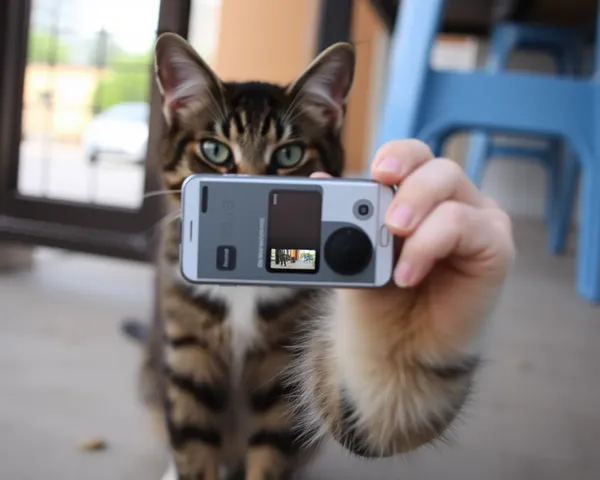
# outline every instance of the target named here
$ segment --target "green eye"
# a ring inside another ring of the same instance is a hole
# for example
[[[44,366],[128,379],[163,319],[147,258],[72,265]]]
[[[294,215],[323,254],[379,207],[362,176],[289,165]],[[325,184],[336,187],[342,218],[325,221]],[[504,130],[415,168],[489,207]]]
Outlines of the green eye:
[[[231,160],[232,156],[231,150],[224,144],[218,141],[214,140],[205,140],[201,142],[200,147],[204,156],[205,156],[207,160],[217,165],[222,165],[229,162]]]
[[[299,145],[287,145],[277,149],[273,154],[273,158],[279,167],[284,168],[290,168],[295,166],[301,161],[303,157],[304,149]]]

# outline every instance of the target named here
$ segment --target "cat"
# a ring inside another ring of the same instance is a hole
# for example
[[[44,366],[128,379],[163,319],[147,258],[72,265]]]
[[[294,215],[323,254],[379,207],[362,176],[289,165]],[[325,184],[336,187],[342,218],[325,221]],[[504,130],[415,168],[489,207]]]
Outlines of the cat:
[[[339,291],[305,288],[198,285],[186,283],[179,272],[179,226],[173,223],[163,229],[157,263],[156,316],[148,333],[131,323],[127,328],[131,335],[144,340],[146,346],[141,375],[144,401],[168,440],[173,460],[171,475],[182,480],[233,478],[260,480],[288,478],[309,460],[323,438],[333,438],[349,451],[364,457],[382,457],[408,451],[442,436],[467,399],[477,359],[468,355],[447,360],[434,349],[427,327],[427,317],[414,292],[398,290],[397,301],[377,301],[377,294],[363,297],[360,290]],[[254,81],[239,83],[223,81],[182,37],[166,32],[158,38],[155,48],[155,75],[162,97],[166,128],[165,152],[162,158],[162,178],[172,209],[179,210],[182,181],[194,173],[308,176],[318,170],[339,178],[344,172],[344,152],[340,136],[355,67],[355,50],[350,44],[338,43],[323,51],[294,82],[284,86]]]

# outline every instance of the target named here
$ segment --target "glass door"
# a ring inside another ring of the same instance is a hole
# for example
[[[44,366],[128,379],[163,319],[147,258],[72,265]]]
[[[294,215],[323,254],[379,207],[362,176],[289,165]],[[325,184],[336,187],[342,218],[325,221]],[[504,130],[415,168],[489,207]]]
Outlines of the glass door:
[[[159,198],[144,195],[158,188],[157,171],[163,128],[159,96],[152,74],[152,49],[157,32],[171,31],[187,37],[191,0],[4,0],[0,8],[0,136],[0,240],[34,243],[136,259],[148,259],[153,251],[153,227],[163,214]]]

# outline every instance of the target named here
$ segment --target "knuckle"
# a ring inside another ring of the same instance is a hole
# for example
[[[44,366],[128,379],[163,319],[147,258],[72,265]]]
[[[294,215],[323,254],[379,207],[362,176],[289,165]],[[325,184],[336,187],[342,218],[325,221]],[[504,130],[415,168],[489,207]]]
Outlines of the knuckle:
[[[513,234],[513,222],[511,216],[503,210],[499,208],[488,211],[490,213],[492,221],[497,227],[500,234],[509,238],[512,238]]]
[[[441,216],[444,218],[444,222],[451,228],[456,229],[460,229],[466,224],[467,220],[468,213],[465,205],[455,201],[448,201],[443,203],[440,207],[441,212]]]
[[[456,180],[460,178],[463,174],[463,170],[460,165],[456,162],[450,159],[446,158],[440,158],[435,160],[438,165],[440,172],[444,171],[443,172],[444,177],[449,179]]]
[[[504,271],[508,270],[514,263],[517,255],[516,249],[511,237],[507,236],[500,236],[496,238],[497,244],[496,255],[497,261]]]
[[[503,230],[507,232],[512,236],[513,226],[513,221],[509,214],[503,209],[500,206],[495,200],[489,197],[483,197],[483,208],[488,212],[495,223]]]
[[[498,209],[496,213],[498,221],[507,231],[512,232],[513,228],[513,223],[511,218],[504,210]]]
[[[404,243],[402,250],[402,257],[405,259],[410,259],[419,261],[430,254],[429,252],[433,249],[432,244],[434,242],[430,236],[417,235],[408,237]]]
[[[514,240],[512,232],[512,221],[509,215],[499,208],[491,210],[484,209],[480,212],[485,216],[483,220],[483,228],[489,229],[488,239],[490,250],[494,252],[495,264],[498,267],[499,271],[506,272],[514,262],[517,254]]]
[[[490,197],[483,197],[483,205],[485,208],[496,209],[500,209],[500,207],[497,201]]]
[[[501,248],[504,253],[504,257],[507,263],[511,263],[516,258],[516,248],[513,235],[512,218],[505,212],[500,209],[497,213],[498,237],[501,244]]]

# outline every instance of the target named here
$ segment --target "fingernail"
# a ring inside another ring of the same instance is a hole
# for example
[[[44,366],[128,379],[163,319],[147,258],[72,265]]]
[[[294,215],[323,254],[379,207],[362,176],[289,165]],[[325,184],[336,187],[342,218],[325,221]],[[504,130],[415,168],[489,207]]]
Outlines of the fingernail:
[[[409,228],[413,218],[413,212],[412,208],[408,205],[404,204],[400,204],[395,206],[392,211],[390,217],[389,222],[390,226],[394,227],[401,230],[405,230]]]
[[[395,157],[385,157],[376,167],[377,171],[381,172],[392,173],[398,173],[401,166],[399,159]]]
[[[411,286],[412,278],[413,278],[412,274],[412,270],[409,264],[405,261],[401,261],[395,271],[394,276],[394,280],[397,286],[403,288]]]

